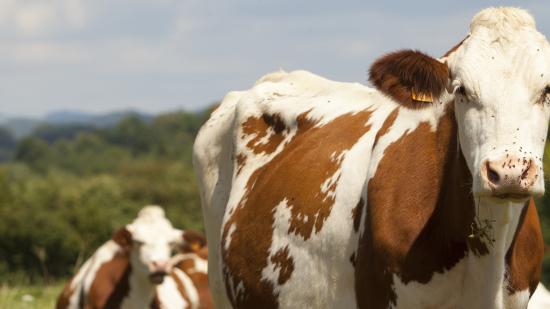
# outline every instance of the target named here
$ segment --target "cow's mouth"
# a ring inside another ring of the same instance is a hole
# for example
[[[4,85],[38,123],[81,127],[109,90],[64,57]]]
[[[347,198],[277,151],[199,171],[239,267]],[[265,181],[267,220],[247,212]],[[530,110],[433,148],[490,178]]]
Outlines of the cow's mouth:
[[[518,201],[524,201],[530,198],[531,196],[530,194],[522,193],[503,193],[501,194],[495,194],[494,196],[499,199],[505,200]]]
[[[149,275],[149,280],[154,284],[160,284],[163,282],[164,278],[167,274],[166,272],[162,271],[156,271],[158,272],[154,272]]]

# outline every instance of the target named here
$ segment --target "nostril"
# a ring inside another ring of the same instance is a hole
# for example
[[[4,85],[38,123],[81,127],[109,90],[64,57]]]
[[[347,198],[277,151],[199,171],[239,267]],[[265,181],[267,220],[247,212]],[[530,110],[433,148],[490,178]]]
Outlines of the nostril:
[[[487,175],[488,179],[490,183],[496,184],[500,181],[500,177],[498,173],[490,167],[489,162],[486,163]]]

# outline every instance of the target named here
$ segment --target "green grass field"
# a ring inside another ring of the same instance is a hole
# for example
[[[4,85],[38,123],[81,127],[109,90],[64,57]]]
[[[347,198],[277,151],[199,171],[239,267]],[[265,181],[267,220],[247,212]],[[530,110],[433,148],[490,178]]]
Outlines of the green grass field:
[[[31,309],[54,308],[56,299],[62,288],[63,288],[64,282],[61,282],[45,286],[35,285],[20,285],[16,286],[0,285],[0,309]]]

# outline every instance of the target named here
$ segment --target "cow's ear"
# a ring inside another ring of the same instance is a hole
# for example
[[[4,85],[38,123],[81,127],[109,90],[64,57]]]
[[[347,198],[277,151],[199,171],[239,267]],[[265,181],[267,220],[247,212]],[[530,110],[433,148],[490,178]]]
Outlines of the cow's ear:
[[[182,252],[187,253],[192,252],[196,253],[200,251],[202,248],[206,246],[206,238],[201,234],[197,232],[189,230],[185,230],[184,232],[183,230],[183,235]]]
[[[438,101],[445,90],[449,81],[449,74],[447,65],[425,54],[418,51],[408,50],[403,50],[388,54],[375,61],[370,69],[369,76],[370,82],[380,91],[389,96],[396,101],[410,108],[422,108]]]
[[[116,243],[122,248],[124,249],[128,249],[131,247],[132,243],[132,236],[130,232],[125,228],[121,228],[113,233],[112,240]]]

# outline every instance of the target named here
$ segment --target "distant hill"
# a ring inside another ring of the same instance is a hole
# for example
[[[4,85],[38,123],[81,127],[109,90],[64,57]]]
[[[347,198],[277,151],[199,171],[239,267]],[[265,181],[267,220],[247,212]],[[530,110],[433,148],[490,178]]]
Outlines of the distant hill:
[[[120,111],[102,114],[97,114],[78,111],[66,110],[62,110],[49,113],[45,117],[41,118],[8,117],[4,115],[0,115],[0,125],[6,128],[18,139],[28,135],[40,126],[47,125],[79,125],[100,128],[109,127],[115,125],[122,119],[129,116],[133,116],[137,117],[143,121],[148,122],[153,118],[153,115],[132,111]]]
[[[14,137],[19,138],[29,135],[41,122],[39,119],[27,118],[5,118],[0,120],[0,125],[8,129],[12,133]]]
[[[61,111],[57,111],[47,114],[43,121],[44,122],[50,124],[78,124],[89,125],[97,127],[107,127],[112,126],[119,122],[123,118],[130,116],[134,116],[139,118],[143,121],[149,121],[154,117],[151,115],[134,111],[120,111],[102,114],[95,114],[78,111],[63,110]]]

